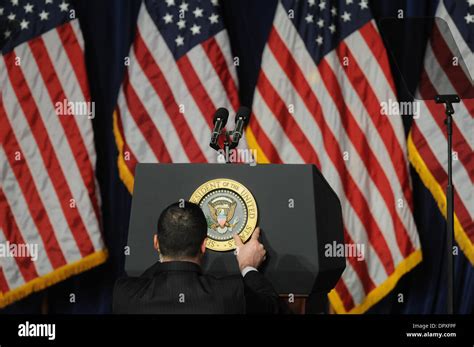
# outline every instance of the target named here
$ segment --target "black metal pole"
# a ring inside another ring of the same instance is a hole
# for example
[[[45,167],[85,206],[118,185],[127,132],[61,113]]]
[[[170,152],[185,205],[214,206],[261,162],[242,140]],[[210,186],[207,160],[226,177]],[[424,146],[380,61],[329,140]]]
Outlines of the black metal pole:
[[[454,259],[453,248],[454,222],[453,218],[454,212],[453,189],[452,180],[452,114],[447,110],[446,114],[447,140],[448,162],[447,172],[448,170],[448,180],[446,189],[447,205],[447,233],[446,237],[447,257],[447,310],[448,314],[454,314],[454,299],[455,295],[454,290]]]
[[[447,202],[446,211],[446,218],[447,222],[446,231],[446,269],[447,287],[446,306],[448,314],[454,314],[455,301],[454,278],[455,274],[454,267],[454,255],[453,251],[454,241],[454,202],[452,178],[452,124],[453,120],[452,116],[454,113],[453,103],[460,103],[460,98],[456,95],[437,95],[435,98],[436,103],[441,103],[445,104],[445,110],[446,118],[445,122],[447,131],[447,149],[448,161],[447,166],[448,180],[446,190],[446,198]]]

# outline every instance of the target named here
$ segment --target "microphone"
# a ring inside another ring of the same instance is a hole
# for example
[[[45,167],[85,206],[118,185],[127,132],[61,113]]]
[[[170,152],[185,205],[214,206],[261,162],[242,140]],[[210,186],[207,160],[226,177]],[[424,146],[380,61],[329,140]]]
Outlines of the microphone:
[[[212,132],[211,137],[210,146],[218,151],[219,149],[217,142],[220,134],[222,130],[225,126],[227,122],[229,114],[228,110],[222,107],[216,110],[213,120],[214,128]]]
[[[250,109],[244,106],[241,106],[238,110],[236,115],[236,119],[235,123],[236,125],[235,129],[233,133],[232,142],[232,148],[236,148],[240,140],[243,135],[243,131],[244,129],[247,125],[250,119],[250,115],[251,113]]]

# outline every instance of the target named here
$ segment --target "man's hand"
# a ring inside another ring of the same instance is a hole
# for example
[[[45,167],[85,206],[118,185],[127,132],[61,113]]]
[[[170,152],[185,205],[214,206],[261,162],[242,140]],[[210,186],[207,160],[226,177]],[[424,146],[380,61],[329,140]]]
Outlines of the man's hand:
[[[254,231],[252,235],[250,240],[244,245],[239,235],[235,234],[233,237],[235,241],[236,245],[236,255],[240,270],[242,271],[247,266],[258,268],[265,259],[266,251],[262,243],[259,242],[260,229],[258,226]]]

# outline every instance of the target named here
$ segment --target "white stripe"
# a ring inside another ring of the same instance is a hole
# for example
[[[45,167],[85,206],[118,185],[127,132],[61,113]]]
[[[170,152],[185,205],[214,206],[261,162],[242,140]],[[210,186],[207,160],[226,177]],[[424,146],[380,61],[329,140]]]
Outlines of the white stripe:
[[[285,104],[295,104],[295,112],[293,117],[303,132],[306,138],[310,140],[312,147],[318,155],[321,165],[323,175],[330,181],[331,185],[341,199],[344,221],[348,232],[352,239],[355,243],[364,244],[368,249],[367,258],[372,260],[373,271],[371,275],[373,282],[380,283],[387,278],[382,263],[368,239],[366,230],[345,194],[339,173],[337,171],[326,150],[320,128],[313,119],[311,114],[304,103],[299,94],[294,92],[294,87],[288,79],[271,52],[269,50],[269,54],[264,55],[262,67],[267,77],[280,96],[286,96]],[[331,108],[328,114],[335,114],[336,110]]]
[[[207,140],[209,140],[211,128],[205,120],[206,117],[210,117],[210,115],[202,115],[184,81],[173,57],[165,41],[157,29],[153,21],[150,17],[145,7],[143,4],[138,21],[138,27],[144,41],[149,51],[152,55],[155,61],[161,68],[163,75],[167,82],[178,105],[183,105],[185,111],[183,116],[188,124],[198,145],[208,162],[216,162],[216,156],[214,150],[208,146]]]
[[[420,132],[426,140],[427,145],[429,146],[435,157],[445,172],[447,167],[446,138],[432,117],[433,117],[426,105],[425,101],[422,101],[420,109],[421,115],[419,119],[415,120],[418,128]],[[455,190],[472,219],[474,215],[474,197],[472,193],[474,191],[473,187],[472,180],[463,164],[459,161],[453,160],[453,185],[458,188]]]
[[[377,128],[373,122],[365,106],[354,89],[345,72],[336,54],[332,51],[324,59],[328,63],[335,74],[342,91],[346,109],[349,109],[358,125],[364,134],[365,138],[381,168],[390,186],[385,188],[389,190],[393,195],[393,201],[385,202],[387,209],[387,220],[392,220],[389,210],[395,212],[399,217],[413,244],[417,246],[417,233],[412,214],[407,202],[402,209],[397,207],[397,199],[405,200],[402,188],[392,161],[400,158],[392,158],[390,153],[388,152]],[[380,192],[380,196],[369,202],[369,207],[373,204],[377,205],[376,200],[383,199],[381,190],[375,185],[368,190]],[[387,232],[389,246],[390,244],[398,244],[395,237],[391,238],[390,236],[395,235],[395,230]],[[394,259],[396,264],[403,259],[400,249],[396,248],[399,252]],[[361,165],[364,169],[364,176],[369,174],[366,167],[362,161],[354,165]],[[389,124],[380,124],[380,127],[389,126]],[[406,169],[406,164],[402,161],[402,166]],[[384,200],[380,200],[380,205],[384,205]],[[386,117],[379,114],[378,117]],[[360,188],[364,193],[365,189]],[[399,124],[401,128],[403,124]]]
[[[453,37],[453,42],[451,39],[447,39],[446,35],[441,29],[440,31],[445,39],[452,52],[458,51],[452,47],[452,44],[455,44],[461,54],[466,65],[468,71],[465,71],[466,75],[470,75],[471,81],[474,80],[474,56],[472,52],[459,31],[456,25],[449,14],[444,4],[444,0],[440,0],[436,15],[438,17],[444,19],[447,23],[451,33]]]
[[[82,51],[84,52],[84,41],[82,33],[80,28],[80,24],[78,19],[77,19],[70,21],[71,26],[75,34],[77,40]]]
[[[454,87],[436,57],[432,48],[432,44],[428,44],[425,53],[425,62],[424,67],[427,73],[429,79],[434,88],[438,93],[443,94],[443,92],[439,90],[439,86],[443,86],[443,89],[451,92],[449,93],[455,93]],[[455,115],[453,119],[464,138],[471,149],[474,147],[474,141],[472,136],[474,127],[474,118],[466,107],[465,101],[454,105],[455,111]],[[443,113],[442,115],[433,115],[433,117],[444,117]],[[469,102],[473,102],[470,99]]]
[[[184,149],[185,144],[184,144],[179,141],[179,136],[166,111],[161,100],[156,93],[147,77],[142,70],[133,50],[131,50],[130,55],[132,63],[129,68],[129,80],[132,87],[140,98],[143,105],[154,125],[160,134],[173,162],[190,162]]]
[[[53,269],[50,261],[47,255],[46,248],[44,243],[30,213],[29,205],[25,198],[21,189],[8,162],[4,149],[0,146],[0,161],[5,164],[1,165],[0,179],[3,187],[2,189],[8,204],[9,205],[19,230],[25,243],[38,246],[38,260],[34,263],[37,271],[40,276],[50,273]]]
[[[11,257],[0,257],[0,268],[2,268],[10,291],[21,286],[21,285],[25,284],[25,281],[16,262],[15,258]],[[6,241],[2,227],[0,225],[0,243],[5,243]]]
[[[255,91],[253,105],[255,116],[259,123],[261,128],[266,134],[269,139],[277,150],[282,161],[286,163],[304,163],[304,161],[299,154],[292,143],[287,136],[285,132],[270,110],[262,96],[258,88],[256,88]]]
[[[52,146],[57,158],[72,196],[70,198],[74,199],[77,211],[91,240],[93,246],[95,250],[103,249],[103,245],[99,225],[90,196],[75,159],[75,155],[71,149],[66,136],[59,117],[78,117],[74,116],[56,115],[53,101],[52,101],[42,78],[37,78],[41,75],[32,53],[28,45],[21,45],[15,51],[16,55],[22,59],[22,68],[24,76],[40,114]]]
[[[222,52],[227,64],[228,69],[235,84],[238,91],[238,79],[236,70],[233,59],[230,45],[230,41],[226,30],[222,30],[214,37],[216,41]]]
[[[124,134],[124,139],[128,146],[128,147],[139,163],[157,163],[158,161],[148,143],[145,139],[141,131],[138,127],[128,107],[124,93],[123,85],[120,90],[118,101],[117,103],[120,110],[120,117]]]
[[[391,85],[387,79],[379,62],[374,55],[359,31],[356,31],[352,34],[344,39],[345,44],[346,43],[360,68],[366,76],[378,101],[386,101],[390,100],[397,101],[397,98],[392,89]],[[407,150],[405,134],[402,119],[396,116],[394,117],[387,117],[387,120],[393,130],[395,137],[394,141],[397,141],[404,154],[406,154]],[[408,161],[404,161],[404,165],[408,171]],[[373,26],[376,27],[373,20],[372,22]]]
[[[193,48],[187,55],[209,97],[216,108],[221,107],[226,107],[231,112],[235,112],[225,91],[224,86],[212,65],[202,46],[198,45]]]
[[[54,69],[59,80],[63,91],[68,101],[77,102],[81,102],[86,101],[81,88],[77,77],[69,59],[62,45],[60,45],[60,39],[56,30],[51,30],[42,36],[47,51],[54,64]],[[96,156],[93,132],[92,121],[86,116],[77,116],[73,118],[77,124],[81,137],[88,152],[88,155],[94,169],[95,168]],[[57,101],[62,102],[62,100],[54,100]]]
[[[39,147],[35,139],[27,122],[19,101],[17,99],[9,80],[8,79],[2,90],[5,110],[16,138],[19,143],[21,151],[28,164],[36,187],[39,187],[38,192],[49,217],[62,251],[67,261],[70,262],[80,259],[80,254],[77,245],[70,232],[57,195],[39,151]],[[47,91],[37,91],[41,93]]]
[[[187,55],[195,70],[203,86],[214,105],[215,108],[224,107],[229,109],[230,114],[226,129],[235,129],[235,118],[234,116],[237,110],[234,110],[220,78],[217,74],[212,65],[202,46],[198,45],[191,50]],[[239,143],[239,148],[247,148],[246,140],[244,136]]]
[[[341,279],[344,283],[348,290],[351,296],[355,306],[356,306],[363,302],[365,298],[366,294],[361,281],[358,276],[356,272],[350,263],[346,260],[346,268],[341,277]]]
[[[350,156],[350,160],[344,161],[347,170],[351,175],[366,201],[375,221],[384,237],[391,252],[395,265],[402,259],[395,237],[392,218],[385,204],[379,203],[383,200],[378,190],[368,174],[367,169],[346,133],[340,122],[341,116],[338,111],[330,94],[323,83],[310,83],[313,92],[319,101],[322,113],[325,117],[327,125],[338,141],[342,151],[347,151]],[[292,42],[292,51],[296,51],[300,53],[294,55],[295,60],[305,76],[309,76],[316,81],[322,81],[319,71],[313,61],[290,20],[284,15],[282,21],[286,21],[285,25],[274,26],[285,42]],[[329,176],[329,180],[333,179]]]

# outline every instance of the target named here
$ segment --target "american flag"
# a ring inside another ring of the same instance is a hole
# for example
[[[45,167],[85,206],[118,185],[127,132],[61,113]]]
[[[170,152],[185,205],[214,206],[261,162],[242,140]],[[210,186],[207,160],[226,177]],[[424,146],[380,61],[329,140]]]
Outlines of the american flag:
[[[135,40],[129,54],[129,64],[119,96],[114,122],[114,131],[119,151],[118,162],[121,178],[132,192],[134,168],[138,162],[217,162],[217,154],[208,146],[212,127],[213,112],[219,107],[227,107],[232,114],[239,107],[236,72],[227,33],[224,28],[220,6],[217,0],[186,1],[164,0],[144,0],[138,18]],[[245,138],[238,147],[246,147]],[[233,128],[232,120],[228,127]]]
[[[444,92],[439,89],[451,90],[462,98],[468,96],[472,97],[472,74],[474,70],[474,0],[439,0],[436,16],[443,19],[448,26],[455,43],[445,35],[450,35],[439,22],[435,22],[430,40],[425,51],[425,62],[420,83],[419,92],[422,98],[429,98]],[[454,219],[455,239],[472,264],[474,264],[474,189],[473,185],[474,173],[473,148],[474,144],[474,100],[471,98],[454,105],[453,142],[453,175],[455,215]],[[414,121],[408,141],[408,149],[411,162],[418,172],[424,183],[430,190],[438,204],[441,211],[446,217],[446,198],[445,191],[447,183],[447,139],[444,112],[444,105],[429,101],[421,101],[420,117]],[[459,64],[457,69],[453,67],[453,57],[457,57],[459,51],[465,64]],[[471,88],[468,94],[466,88]],[[457,50],[453,45],[457,45]]]
[[[341,199],[346,244],[365,244],[365,256],[363,262],[349,256],[343,276],[328,296],[336,313],[357,313],[364,312],[391,290],[401,276],[421,261],[420,243],[412,214],[412,195],[406,153],[406,143],[401,118],[381,115],[381,101],[396,100],[395,89],[385,49],[366,0],[306,1],[281,0],[277,7],[272,28],[263,55],[261,69],[253,101],[253,114],[247,134],[249,146],[258,148],[258,161],[280,163],[314,163],[322,172]]]
[[[2,45],[0,64],[0,245],[9,245],[8,255],[15,255],[13,246],[29,252],[10,257],[4,252],[0,258],[0,307],[105,261],[107,256],[101,236],[99,192],[95,177],[95,164],[96,158],[91,120],[87,114],[68,114],[65,110],[77,110],[66,106],[90,102],[90,98],[84,60],[84,44],[78,21],[70,4],[63,0],[11,0],[0,5],[0,34]],[[37,259],[33,259],[35,246],[37,249]],[[57,105],[67,105],[62,109]]]

